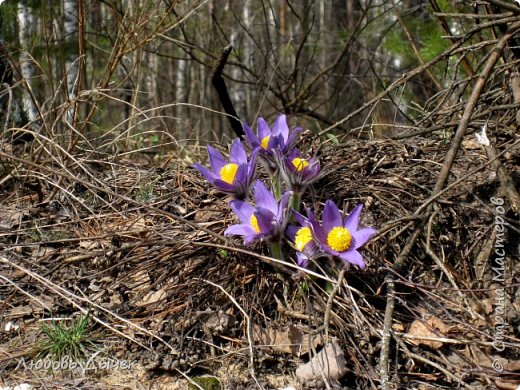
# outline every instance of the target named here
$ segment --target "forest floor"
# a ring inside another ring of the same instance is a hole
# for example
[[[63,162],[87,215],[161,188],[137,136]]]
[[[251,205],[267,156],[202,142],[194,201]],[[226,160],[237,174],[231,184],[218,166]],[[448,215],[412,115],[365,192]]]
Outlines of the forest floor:
[[[263,245],[245,249],[240,240],[222,237],[224,229],[236,221],[223,195],[214,191],[188,164],[174,159],[158,168],[108,158],[76,156],[68,171],[50,161],[32,166],[2,160],[0,226],[0,387],[28,383],[37,388],[188,389],[188,379],[210,374],[218,378],[226,389],[280,388],[311,389],[318,388],[367,389],[380,387],[382,337],[387,307],[387,275],[394,275],[396,298],[391,320],[390,378],[393,388],[426,389],[438,388],[515,389],[520,385],[520,271],[517,218],[505,209],[498,208],[500,184],[481,147],[468,135],[452,170],[447,189],[438,200],[433,214],[420,229],[420,236],[398,274],[391,266],[402,253],[418,221],[414,212],[428,200],[449,147],[440,136],[436,139],[415,139],[404,142],[355,140],[322,149],[321,165],[328,173],[304,200],[307,204],[319,204],[331,198],[348,209],[360,202],[365,205],[361,224],[378,228],[378,236],[362,250],[368,267],[340,272],[340,264],[330,261],[313,268],[317,275],[307,275],[296,268],[290,255],[286,264],[273,263]],[[46,337],[43,327],[75,323],[88,310],[86,354],[92,358],[88,367],[57,369],[37,365]],[[321,374],[307,380],[297,378],[295,370],[332,341],[341,347],[341,375],[324,383]],[[514,141],[509,134],[500,134],[496,143],[507,173],[519,183],[520,150],[508,149]],[[502,244],[505,254],[497,264],[497,241]],[[497,227],[497,216],[504,217],[503,233]]]

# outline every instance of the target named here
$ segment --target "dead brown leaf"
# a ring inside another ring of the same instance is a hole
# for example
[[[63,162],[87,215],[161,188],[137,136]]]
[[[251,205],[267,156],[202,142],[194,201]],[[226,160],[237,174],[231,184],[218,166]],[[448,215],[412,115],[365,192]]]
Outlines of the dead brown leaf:
[[[425,320],[414,320],[410,326],[408,333],[405,334],[407,341],[413,345],[425,345],[435,349],[439,348],[444,344],[436,339],[445,337],[445,335],[449,328],[442,320],[434,316],[432,316]]]
[[[334,379],[340,379],[347,371],[346,361],[343,350],[341,348],[336,338],[335,338],[307,363],[299,366],[296,370],[296,376],[301,380],[309,380],[322,377],[322,372],[326,377]]]
[[[481,149],[482,148],[482,144],[474,137],[472,137],[468,139],[464,139],[462,142],[462,146],[466,149],[471,150]]]
[[[154,303],[158,302],[164,299],[167,295],[166,291],[163,289],[159,289],[161,290],[154,291],[150,291],[141,299],[135,302],[136,307],[141,307],[153,304]]]
[[[296,327],[290,324],[286,330],[279,330],[271,328],[267,329],[255,324],[253,326],[253,338],[255,343],[260,345],[267,346],[276,351],[279,352],[296,355],[301,355],[309,352],[309,335],[302,332]],[[319,342],[317,337],[312,338],[313,347],[319,346]]]
[[[16,208],[10,207],[0,207],[0,231],[5,230],[10,231],[12,228],[20,223],[24,213]]]

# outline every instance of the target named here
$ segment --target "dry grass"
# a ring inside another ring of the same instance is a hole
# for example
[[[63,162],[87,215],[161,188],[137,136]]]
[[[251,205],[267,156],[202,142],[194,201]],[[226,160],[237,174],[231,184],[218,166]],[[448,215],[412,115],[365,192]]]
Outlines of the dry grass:
[[[136,361],[151,373],[166,374],[213,372],[230,364],[242,366],[249,374],[227,381],[235,386],[254,386],[253,376],[265,386],[269,373],[280,375],[293,370],[300,357],[257,345],[251,356],[246,321],[274,330],[294,326],[303,333],[339,338],[347,356],[348,370],[344,383],[364,383],[363,388],[375,387],[379,381],[378,363],[386,297],[385,275],[404,246],[417,218],[413,212],[429,198],[435,179],[431,172],[441,165],[448,146],[440,140],[381,141],[350,140],[347,145],[322,148],[322,166],[332,168],[305,201],[319,204],[332,197],[349,207],[361,201],[367,206],[362,223],[379,227],[379,237],[364,250],[368,264],[367,271],[348,270],[334,292],[334,300],[325,280],[308,275],[304,286],[291,258],[281,265],[264,256],[261,245],[252,252],[240,248],[239,242],[223,238],[222,231],[234,220],[224,197],[213,191],[194,170],[178,160],[170,160],[163,170],[110,159],[78,164],[69,159],[66,170],[49,163],[24,164],[22,159],[10,161],[16,174],[4,181],[2,217],[2,324],[11,321],[21,326],[18,335],[2,333],[2,372],[35,380],[30,372],[12,371],[20,357],[31,357],[38,321],[52,314],[65,316],[89,309],[107,336],[105,341],[110,355]],[[493,350],[493,320],[490,316],[495,293],[490,262],[483,254],[492,246],[494,207],[489,198],[496,195],[497,186],[482,150],[467,144],[453,169],[450,181],[457,184],[443,194],[436,211],[437,217],[425,226],[403,272],[395,277],[398,293],[392,326],[399,349],[391,353],[402,363],[392,368],[402,384],[438,383],[448,387],[456,383],[475,388],[508,375],[494,373],[488,359],[501,358],[509,368],[519,359],[511,348],[501,354]],[[208,331],[204,312],[221,310],[232,319],[225,328]],[[432,317],[442,322],[429,335],[406,333],[414,319],[428,324]],[[326,279],[338,281],[338,264],[320,263],[315,270]],[[518,149],[511,149],[514,140],[504,141],[499,150],[518,160]],[[515,263],[507,256],[508,276],[505,285],[512,285]],[[518,342],[512,328],[505,340],[510,346]],[[419,346],[413,344],[413,337],[427,337]],[[507,320],[515,321],[512,310]],[[432,340],[442,343],[432,348]],[[252,360],[252,371],[246,370]]]

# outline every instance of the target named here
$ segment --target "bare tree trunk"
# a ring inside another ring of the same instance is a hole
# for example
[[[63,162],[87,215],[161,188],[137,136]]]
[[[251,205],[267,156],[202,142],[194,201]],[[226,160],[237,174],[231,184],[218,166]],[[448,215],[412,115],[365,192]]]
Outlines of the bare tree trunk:
[[[156,55],[149,51],[145,51],[143,56],[147,69],[146,68],[145,84],[148,100],[147,104],[148,108],[157,108],[160,104],[160,100],[157,93],[158,89],[157,83],[158,67],[158,59]],[[149,113],[152,116],[156,116],[160,114],[155,109]]]
[[[63,25],[65,41],[72,42],[77,41],[78,35],[78,13],[76,0],[64,0],[63,5],[64,21]],[[73,49],[67,56],[65,65],[66,77],[68,100],[72,102],[76,99],[78,90],[79,70],[79,65],[77,55],[77,51]],[[76,114],[74,105],[67,110],[66,117],[67,123],[72,124]]]
[[[227,86],[231,100],[234,106],[238,113],[244,115],[246,108],[244,104],[244,100],[242,95],[243,91],[237,83],[232,83]],[[245,59],[241,52],[242,48],[240,45],[241,37],[239,31],[241,30],[239,26],[231,26],[230,43],[235,53],[240,53],[241,55],[240,61],[244,63]],[[236,67],[231,67],[230,70],[231,77],[235,80],[240,79],[240,70]],[[241,18],[244,19],[244,14],[247,20],[247,7],[248,1],[242,3],[243,10],[242,8]],[[244,23],[244,20],[241,21]]]
[[[329,0],[319,0],[316,12],[319,26],[317,34],[314,37],[315,41],[311,44],[316,45],[319,67],[314,71],[319,72],[326,69],[329,63],[328,58],[328,49],[329,51],[328,39],[330,31],[330,13],[331,5]],[[323,101],[327,101],[330,94],[330,83],[328,79],[323,85],[317,96],[321,95]]]
[[[186,102],[189,94],[186,81],[188,68],[187,65],[187,61],[184,59],[178,59],[175,63],[176,67],[175,72],[175,100],[177,104]],[[182,127],[182,121],[187,120],[187,109],[185,105],[177,105],[175,109],[175,114],[178,120],[176,128]],[[182,134],[176,133],[177,137]]]
[[[38,112],[30,93],[31,85],[31,80],[34,75],[34,67],[27,50],[30,40],[34,35],[35,18],[32,9],[24,4],[24,2],[20,1],[17,9],[19,29],[19,36],[20,46],[23,48],[20,53],[20,65],[21,75],[26,83],[26,88],[23,88],[22,96],[23,108],[30,122],[35,122],[38,118]]]

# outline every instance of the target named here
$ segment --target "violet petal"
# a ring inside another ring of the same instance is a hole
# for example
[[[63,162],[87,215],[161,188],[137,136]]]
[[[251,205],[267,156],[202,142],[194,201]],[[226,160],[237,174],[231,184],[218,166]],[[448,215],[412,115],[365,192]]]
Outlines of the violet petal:
[[[346,219],[344,223],[344,227],[348,229],[351,233],[357,231],[359,224],[360,214],[362,210],[363,206],[362,204],[358,204],[350,213]]]
[[[309,225],[309,223],[308,219],[298,212],[294,210],[293,209],[293,214],[296,220],[301,226],[305,226]]]
[[[343,260],[355,265],[359,266],[361,269],[365,268],[365,264],[363,261],[362,256],[358,251],[354,250],[350,251],[347,251],[339,253],[339,257]]]
[[[259,142],[261,143],[264,138],[272,135],[272,133],[270,129],[268,124],[263,118],[259,117],[257,121],[258,135]]]
[[[247,155],[245,150],[240,140],[241,139],[236,138],[233,142],[230,149],[230,162],[233,162],[239,164],[247,164]]]
[[[240,200],[232,200],[229,204],[230,206],[241,221],[241,222],[245,224],[250,225],[250,220],[255,210],[255,208],[250,204]]]
[[[276,119],[272,127],[272,131],[273,135],[282,135],[284,143],[287,141],[289,133],[289,129],[287,124],[286,115],[284,114],[280,114]]]
[[[364,228],[357,231],[351,233],[354,240],[355,246],[354,244],[354,249],[357,249],[364,245],[365,243],[369,241],[371,237],[377,233],[376,229],[370,228]]]
[[[244,237],[244,241],[246,245],[248,245],[261,238],[261,235],[255,232],[254,234],[251,234]]]
[[[302,128],[295,128],[291,131],[290,131],[288,136],[286,140],[285,139],[285,144],[286,148],[289,148],[296,144],[296,142],[297,138],[302,130]]]
[[[269,210],[276,215],[278,211],[278,204],[272,192],[268,190],[263,182],[259,180],[254,187],[255,201],[257,207],[264,208]]]
[[[327,200],[324,209],[322,218],[323,222],[323,226],[326,234],[327,234],[335,227],[339,226],[343,226],[343,221],[342,216],[338,208],[335,203],[331,200]]]
[[[246,140],[252,148],[257,147],[258,147],[260,143],[258,138],[253,132],[251,128],[245,123],[243,123],[242,126],[245,134]]]
[[[208,153],[210,162],[212,169],[215,174],[215,175],[220,176],[220,172],[223,166],[227,164],[228,162],[222,155],[219,151],[209,145],[208,144],[207,149]]]
[[[293,243],[295,240],[295,238],[296,234],[301,227],[302,226],[293,225],[289,225],[286,230],[286,235]]]
[[[234,192],[235,187],[232,185],[220,179],[216,179],[212,181],[212,183],[213,185],[222,191],[229,192]]]
[[[272,233],[275,227],[275,216],[270,210],[263,208],[257,208],[254,214],[255,214],[257,221],[258,227],[262,235],[268,235]]]
[[[230,235],[248,236],[253,234],[257,234],[252,227],[248,224],[235,224],[237,225],[232,225],[227,228],[224,233],[225,236]]]
[[[307,268],[308,267],[309,259],[306,255],[300,252],[296,252],[297,265],[303,268]]]
[[[199,164],[193,164],[193,167],[199,171],[204,177],[207,180],[211,182],[212,182],[218,178],[214,173],[205,167]]]

